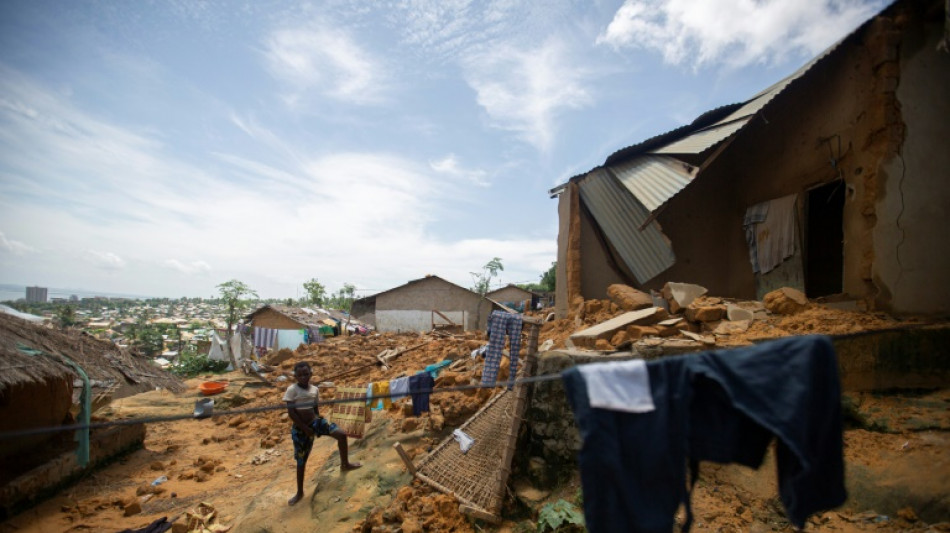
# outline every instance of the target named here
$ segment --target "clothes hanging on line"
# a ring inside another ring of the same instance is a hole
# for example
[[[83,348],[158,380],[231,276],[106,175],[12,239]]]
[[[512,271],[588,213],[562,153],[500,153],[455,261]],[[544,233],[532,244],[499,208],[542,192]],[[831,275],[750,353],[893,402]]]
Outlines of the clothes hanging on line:
[[[579,457],[587,527],[590,532],[671,532],[677,507],[684,503],[688,515],[683,530],[689,530],[692,518],[686,481],[686,461],[690,461],[691,483],[695,483],[699,461],[732,462],[756,468],[761,464],[769,444],[775,436],[779,494],[791,523],[800,529],[809,515],[841,505],[845,499],[840,387],[836,357],[830,339],[818,335],[783,339],[751,347],[664,358],[646,363],[654,411],[630,413],[592,407],[587,383],[578,366],[562,374],[567,397],[583,442]]]
[[[498,370],[502,359],[502,353],[507,336],[509,343],[509,350],[510,364],[509,381],[514,381],[517,371],[523,321],[522,315],[509,313],[501,310],[496,310],[491,313],[488,322],[489,343],[482,374],[482,384],[490,384],[497,381]]]
[[[403,377],[397,378],[389,381],[389,388],[392,401],[396,401],[406,396],[409,389],[409,379],[408,375]]]
[[[368,385],[367,392],[367,405],[376,410],[387,410],[393,405],[389,396],[390,392],[390,381],[383,381],[381,382],[373,382]]]
[[[409,390],[411,394],[414,415],[419,416],[424,412],[429,412],[429,392],[412,392],[415,391],[430,391],[434,386],[434,380],[431,375],[423,371],[414,375],[409,378]]]
[[[433,379],[437,378],[442,369],[448,366],[454,362],[448,359],[437,363],[429,365],[425,367],[425,371],[431,375]]]
[[[277,329],[258,327],[254,327],[253,335],[254,347],[257,348],[262,348],[269,349],[274,345],[277,339],[278,331]]]

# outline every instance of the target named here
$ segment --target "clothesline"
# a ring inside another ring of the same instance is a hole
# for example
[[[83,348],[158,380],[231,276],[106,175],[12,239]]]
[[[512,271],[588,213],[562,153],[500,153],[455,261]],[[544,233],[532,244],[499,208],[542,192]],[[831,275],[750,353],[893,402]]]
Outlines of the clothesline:
[[[288,406],[284,404],[218,411],[208,415],[185,414],[138,418],[86,424],[76,424],[35,428],[24,430],[9,431],[0,433],[0,441],[15,438],[52,433],[90,429],[98,429],[110,427],[175,421],[189,419],[200,419],[221,416],[229,416],[265,412],[275,410],[285,410]],[[399,396],[415,394],[436,394],[486,388],[492,388],[511,385],[515,386],[562,379],[560,373],[521,378],[511,381],[501,381],[488,384],[460,385],[451,387],[410,390],[394,396]],[[294,407],[300,407],[325,406],[344,403],[364,403],[367,398],[348,398],[294,404]],[[374,398],[393,398],[392,394],[374,396]]]

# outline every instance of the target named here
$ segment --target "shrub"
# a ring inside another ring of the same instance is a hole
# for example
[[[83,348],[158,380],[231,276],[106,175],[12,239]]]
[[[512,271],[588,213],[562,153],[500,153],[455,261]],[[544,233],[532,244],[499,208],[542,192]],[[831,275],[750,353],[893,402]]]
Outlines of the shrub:
[[[193,377],[199,374],[206,373],[216,373],[224,371],[229,365],[229,361],[218,361],[209,359],[206,355],[194,353],[183,352],[178,361],[170,367],[170,371],[177,375],[187,377]]]
[[[537,532],[542,533],[547,531],[556,532],[562,532],[585,531],[583,513],[574,505],[563,499],[560,499],[555,502],[546,504],[540,509],[537,527]]]

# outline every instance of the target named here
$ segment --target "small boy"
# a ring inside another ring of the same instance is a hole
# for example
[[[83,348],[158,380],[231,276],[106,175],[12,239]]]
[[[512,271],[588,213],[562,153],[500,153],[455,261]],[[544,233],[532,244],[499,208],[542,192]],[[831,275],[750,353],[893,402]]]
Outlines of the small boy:
[[[294,455],[297,465],[297,492],[287,503],[294,506],[303,496],[303,483],[306,463],[312,449],[315,436],[329,435],[337,440],[342,471],[352,470],[360,467],[361,463],[351,463],[348,459],[347,435],[335,425],[319,415],[317,403],[319,399],[318,387],[309,383],[312,373],[309,363],[302,361],[295,364],[294,373],[297,383],[289,386],[283,397],[288,406],[289,417],[293,422],[291,433],[294,446]]]

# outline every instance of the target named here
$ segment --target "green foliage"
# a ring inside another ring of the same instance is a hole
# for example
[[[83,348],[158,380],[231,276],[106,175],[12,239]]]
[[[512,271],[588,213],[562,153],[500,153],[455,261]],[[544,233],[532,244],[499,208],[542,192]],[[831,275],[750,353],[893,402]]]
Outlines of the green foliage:
[[[557,532],[585,531],[583,513],[574,505],[564,499],[560,499],[553,503],[548,503],[543,506],[539,512],[537,531],[541,533],[548,531]]]
[[[67,328],[77,324],[78,322],[76,315],[76,310],[75,306],[69,305],[61,305],[56,308],[54,312],[54,316],[57,323],[61,328]]]
[[[326,296],[326,289],[324,285],[319,282],[316,278],[312,278],[308,281],[303,283],[303,287],[307,294],[309,303],[316,305],[322,305]]]
[[[326,300],[326,304],[331,308],[336,309],[340,309],[348,312],[352,307],[352,303],[355,299],[355,293],[356,289],[355,285],[348,283],[344,283],[343,287],[338,290],[333,296]]]
[[[501,258],[495,257],[483,266],[481,273],[474,272],[470,273],[473,277],[474,284],[472,290],[482,295],[486,294],[490,289],[491,279],[497,275],[499,271],[503,271],[504,269]]]
[[[170,371],[177,375],[185,377],[193,377],[200,374],[207,373],[216,373],[224,371],[228,366],[228,361],[217,361],[209,359],[206,355],[197,353],[193,350],[181,353],[178,361],[170,367]]]
[[[258,299],[257,293],[246,284],[233,278],[232,280],[218,285],[220,295],[226,308],[226,320],[228,335],[227,352],[234,368],[239,367],[230,347],[231,333],[234,324],[238,321],[240,313],[250,305],[250,298]]]
[[[541,290],[548,292],[554,292],[556,287],[556,272],[557,262],[555,261],[548,270],[541,275],[540,282]]]

